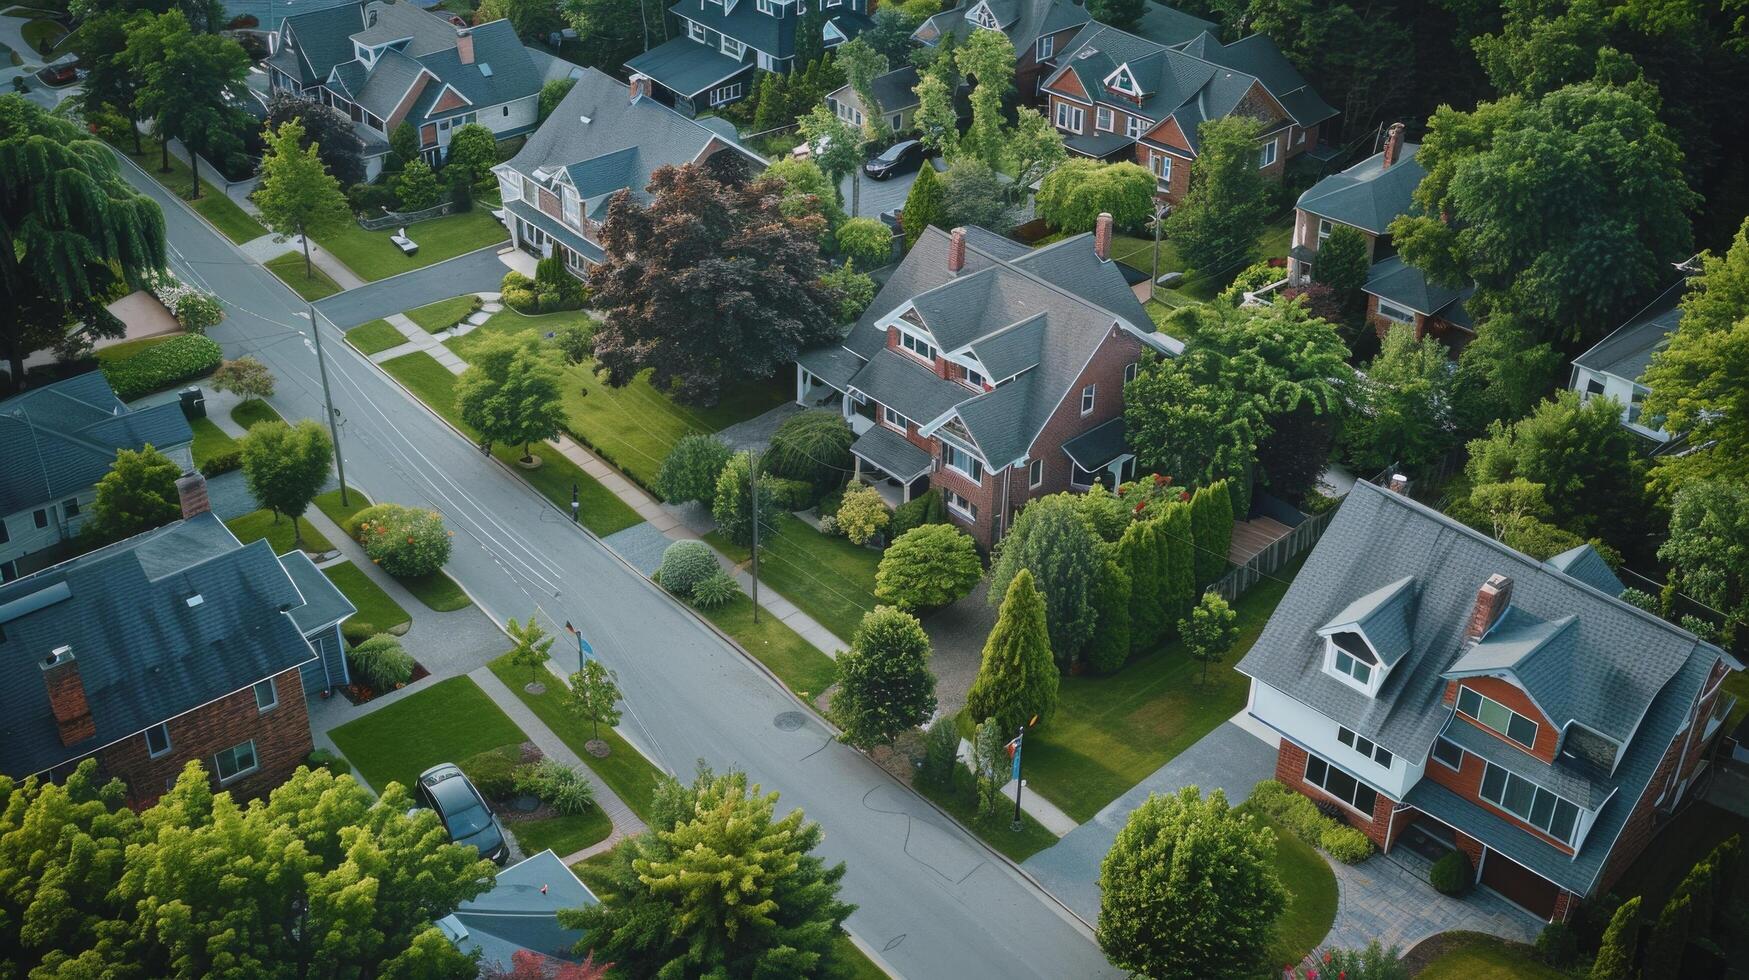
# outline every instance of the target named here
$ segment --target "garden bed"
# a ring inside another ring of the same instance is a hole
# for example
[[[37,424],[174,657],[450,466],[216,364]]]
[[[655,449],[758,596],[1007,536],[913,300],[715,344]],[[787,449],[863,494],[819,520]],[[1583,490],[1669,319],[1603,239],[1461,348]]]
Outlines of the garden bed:
[[[343,693],[355,706],[364,704],[392,691],[376,691],[363,681],[355,681],[342,688]],[[412,675],[406,683],[394,690],[400,690],[430,676],[430,671],[415,659]]]

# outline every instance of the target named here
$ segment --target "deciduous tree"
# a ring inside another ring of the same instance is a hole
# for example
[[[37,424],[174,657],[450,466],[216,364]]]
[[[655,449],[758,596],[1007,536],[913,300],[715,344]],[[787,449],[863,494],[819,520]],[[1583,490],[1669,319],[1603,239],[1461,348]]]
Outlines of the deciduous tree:
[[[1138,24],[1146,9],[1148,0],[1089,0],[1088,11],[1095,20],[1125,30],[1130,30]]]
[[[1348,225],[1338,223],[1318,247],[1312,273],[1315,281],[1329,286],[1345,310],[1352,310],[1368,276],[1369,264],[1366,239],[1358,229]]]
[[[1178,623],[1179,632],[1191,657],[1202,664],[1202,682],[1206,685],[1208,665],[1221,661],[1237,637],[1236,614],[1221,595],[1213,591],[1204,593],[1188,617]]]
[[[1345,455],[1358,472],[1375,473],[1394,463],[1408,468],[1432,462],[1454,446],[1457,435],[1453,414],[1455,377],[1443,343],[1430,336],[1417,338],[1411,325],[1394,325],[1382,342],[1378,355],[1369,363],[1354,389],[1359,410],[1352,412],[1344,427],[1341,439]]]
[[[339,230],[352,220],[351,210],[336,178],[327,172],[315,144],[304,146],[304,131],[300,120],[293,119],[264,135],[269,149],[261,161],[261,179],[254,196],[263,218],[282,238],[295,235],[301,237],[307,276],[313,276],[310,253],[310,236]]]
[[[511,617],[504,628],[514,645],[505,656],[511,665],[529,672],[531,687],[540,682],[556,638],[547,634],[534,614],[521,623]]]
[[[891,129],[873,85],[874,79],[888,72],[888,62],[886,56],[878,52],[865,41],[859,38],[838,46],[834,53],[835,61],[844,68],[848,84],[862,105],[863,119],[861,137],[866,142],[882,141],[891,135]]]
[[[799,133],[811,149],[810,158],[829,179],[837,203],[842,207],[844,203],[841,187],[847,177],[853,181],[853,194],[859,180],[863,140],[860,133],[822,104],[814,107],[796,120]]]
[[[1621,424],[1621,405],[1608,397],[1582,401],[1577,392],[1565,391],[1539,404],[1530,414],[1508,425],[1495,421],[1484,437],[1471,441],[1466,472],[1473,484],[1500,483],[1519,476],[1546,487],[1554,523],[1581,534],[1629,535],[1645,523],[1644,467],[1636,436]]]
[[[943,228],[977,227],[1005,235],[1015,225],[1016,209],[1009,203],[1007,190],[997,171],[979,159],[962,156],[950,166],[943,180],[943,205],[940,217]]]
[[[446,178],[452,182],[464,182],[472,189],[490,188],[497,181],[491,169],[498,161],[498,148],[496,138],[489,129],[477,123],[469,123],[454,129],[447,151],[444,172]]]
[[[241,148],[240,134],[250,121],[241,108],[250,97],[245,83],[250,64],[247,54],[235,41],[215,34],[192,33],[188,21],[179,9],[151,18],[137,18],[129,23],[130,41],[124,57],[146,79],[136,94],[136,105],[142,115],[154,119],[156,135],[167,142],[163,150],[163,168],[168,171],[168,138],[177,138],[190,152],[190,198],[199,198],[199,158],[220,159]]]
[[[1673,505],[1668,538],[1658,551],[1659,557],[1672,565],[1672,578],[1681,590],[1726,614],[1728,632],[1733,634],[1738,625],[1749,619],[1749,491],[1742,484],[1723,481],[1697,481],[1677,492]]]
[[[1009,159],[1014,168],[1014,183],[1019,188],[1029,188],[1059,167],[1067,157],[1062,135],[1042,114],[1033,108],[1023,106],[1016,109],[1016,120],[1004,139]]]
[[[912,614],[884,605],[864,614],[849,648],[837,657],[839,685],[831,701],[832,716],[843,730],[842,740],[865,750],[892,742],[898,735],[927,721],[936,709],[935,679],[929,668],[930,642],[919,621]]]
[[[970,95],[972,122],[961,143],[961,148],[994,169],[1002,162],[1005,154],[1003,143],[1003,104],[1013,87],[1016,57],[1012,43],[1000,31],[975,31],[958,49],[956,56],[959,71],[976,83]]]
[[[533,332],[487,338],[472,353],[470,366],[455,382],[455,406],[463,421],[488,441],[522,445],[524,462],[531,459],[531,443],[556,437],[563,428],[566,418],[561,396],[561,373]]]
[[[538,121],[544,122],[575,86],[577,80],[573,78],[561,78],[550,80],[544,83],[538,96]]]
[[[314,146],[328,171],[345,187],[364,181],[367,170],[363,155],[365,145],[350,119],[343,112],[312,99],[281,90],[270,97],[267,106],[266,130],[276,133],[284,123],[295,120],[303,126],[302,147]]]
[[[1049,626],[1050,648],[1060,666],[1066,669],[1080,657],[1097,624],[1096,597],[1106,548],[1080,509],[1073,493],[1058,493],[1030,501],[999,546],[992,568],[989,598],[992,604],[1006,602],[1011,581],[1023,570],[1029,571],[1031,580],[1044,598]]]
[[[571,674],[569,687],[565,700],[566,707],[577,717],[590,723],[592,727],[592,743],[600,742],[599,725],[606,724],[611,728],[619,723],[621,716],[618,704],[622,696],[614,674],[599,659],[589,658],[580,670]],[[601,754],[605,755],[606,743],[601,743]]]
[[[138,450],[120,449],[108,472],[97,481],[91,512],[80,532],[98,543],[119,540],[175,520],[182,513],[176,483],[182,468],[149,444]]]
[[[690,434],[680,438],[666,456],[657,475],[656,488],[668,503],[709,502],[715,497],[718,478],[731,455],[729,447],[714,435]]]
[[[1166,219],[1165,236],[1176,249],[1184,264],[1201,276],[1219,277],[1224,270],[1241,267],[1249,260],[1268,215],[1268,193],[1257,165],[1260,125],[1254,120],[1237,115],[1203,121],[1198,128],[1201,149],[1191,168],[1188,194]]]
[[[326,428],[314,420],[304,419],[293,425],[278,420],[255,423],[240,443],[241,465],[249,491],[256,501],[274,512],[276,522],[282,515],[293,519],[294,541],[301,548],[301,517],[328,478],[333,459],[333,446]]]
[[[1056,707],[1060,677],[1052,656],[1044,598],[1036,587],[1031,572],[1023,567],[1006,585],[995,625],[985,643],[978,673],[967,694],[967,707],[974,717],[992,719],[1000,731],[1013,731],[1036,716],[1042,724],[1048,721]]]
[[[846,220],[836,233],[837,246],[841,254],[863,267],[877,269],[890,263],[892,251],[891,244],[893,235],[886,225],[878,219],[866,217],[857,217]]]
[[[401,210],[411,212],[421,211],[436,206],[440,201],[442,189],[433,170],[422,158],[415,156],[404,164],[395,182],[395,187]]]
[[[1037,216],[1065,232],[1080,233],[1093,230],[1099,213],[1110,213],[1119,228],[1134,228],[1148,220],[1152,213],[1155,177],[1145,169],[1131,162],[1108,163],[1078,157],[1057,167],[1044,176],[1035,204]]]
[[[563,0],[559,8],[565,21],[577,33],[577,63],[585,65],[617,68],[636,55],[660,43],[667,36],[663,20],[665,8],[658,0]]]
[[[245,355],[236,359],[223,361],[207,381],[215,391],[234,393],[243,401],[264,399],[272,396],[275,390],[275,380],[271,372],[263,362],[251,355]]]
[[[913,91],[919,101],[913,117],[921,141],[927,149],[945,158],[953,155],[959,146],[958,113],[949,84],[936,74],[923,74]]]

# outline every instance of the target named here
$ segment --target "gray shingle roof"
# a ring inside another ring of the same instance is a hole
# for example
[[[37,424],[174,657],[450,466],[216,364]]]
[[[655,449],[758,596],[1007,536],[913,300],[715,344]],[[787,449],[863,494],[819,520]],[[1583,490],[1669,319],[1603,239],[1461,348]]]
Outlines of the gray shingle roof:
[[[1634,801],[1639,798],[1719,651],[1677,627],[1589,587],[1413,501],[1363,482],[1350,493],[1255,643],[1237,669],[1406,758],[1421,759],[1453,713],[1442,701],[1447,671],[1467,653],[1462,637],[1479,586],[1493,573],[1512,577],[1511,607],[1538,620],[1574,617],[1555,643],[1546,644],[1519,667],[1521,682],[1559,723],[1587,717],[1586,727],[1608,733],[1645,716],[1607,784],[1616,791],[1574,860],[1455,796],[1425,778],[1405,798],[1563,885],[1585,894]],[[1384,678],[1378,697],[1372,699],[1322,671],[1324,643],[1315,630],[1358,597],[1407,575],[1419,583],[1412,648]]]
[[[869,429],[854,441],[850,448],[851,452],[891,476],[908,483],[932,469],[933,462],[930,455],[893,430],[877,424]]]
[[[0,623],[5,629],[0,654],[0,770],[14,778],[40,772],[307,662],[316,656],[290,614],[305,601],[265,540],[242,546],[215,516],[209,513],[156,529],[0,586]],[[97,734],[69,748],[61,743],[38,665],[51,650],[64,645],[72,647]],[[44,604],[14,602],[43,596],[55,597]],[[198,594],[203,601],[191,607],[186,600]]]
[[[118,449],[141,449],[146,443],[165,450],[192,442],[191,428],[176,404],[164,404],[130,412],[116,397],[101,371],[92,371],[0,401],[0,491],[0,518],[89,490],[110,468]]]
[[[1473,291],[1473,287],[1453,289],[1430,282],[1422,271],[1407,264],[1400,256],[1393,255],[1374,264],[1369,271],[1369,277],[1362,287],[1363,291],[1424,315],[1447,315],[1444,311],[1461,304]]]
[[[1133,33],[1159,44],[1170,46],[1184,43],[1206,32],[1219,31],[1219,25],[1159,3],[1149,2]]]
[[[1321,629],[1328,632],[1351,628],[1359,630],[1388,667],[1393,666],[1411,649],[1416,591],[1414,577],[1406,576],[1356,599],[1330,619]]]
[[[303,598],[303,604],[291,611],[292,618],[301,632],[306,635],[331,624],[342,621],[356,613],[356,608],[325,574],[320,571],[305,552],[293,551],[278,557],[279,561]]]
[[[1654,354],[1666,345],[1668,337],[1679,326],[1681,314],[1679,303],[1689,283],[1686,278],[1670,286],[1644,309],[1591,348],[1573,359],[1575,365],[1606,373],[1635,382],[1642,378]]]
[[[849,385],[859,391],[869,394],[882,404],[888,406],[921,425],[935,420],[971,395],[970,388],[941,378],[919,363],[904,355],[884,349],[875,354],[850,381]]]
[[[1041,314],[1020,322],[973,342],[971,348],[972,355],[988,370],[990,379],[994,382],[1008,379],[1038,364],[1042,356],[1046,318]]]
[[[1548,559],[1549,565],[1575,579],[1612,596],[1620,596],[1626,587],[1599,552],[1589,544],[1583,544]]]
[[[1124,422],[1124,418],[1120,415],[1087,431],[1064,443],[1062,449],[1082,469],[1090,472],[1108,465],[1114,460],[1128,451]]]
[[[375,24],[361,28],[355,27],[350,39],[370,47],[396,42],[404,42],[398,49],[414,58],[455,46],[456,30],[447,19],[405,3],[373,3],[366,6],[366,19],[375,14]]]
[[[288,60],[297,70],[292,73],[304,84],[319,83],[334,66],[356,58],[350,36],[364,27],[360,5],[350,3],[288,16],[284,20],[290,25],[297,52],[282,51],[287,57],[285,62],[275,58],[275,64],[284,68]]]
[[[669,90],[691,98],[753,68],[753,62],[742,62],[724,55],[717,49],[694,42],[684,36],[666,42],[627,61],[625,67],[632,72],[648,76]]]
[[[1404,143],[1398,160],[1389,168],[1383,167],[1383,152],[1377,153],[1339,173],[1325,177],[1302,194],[1297,202],[1297,207],[1310,213],[1359,228],[1375,235],[1385,234],[1391,221],[1411,210],[1413,192],[1427,172],[1416,159],[1420,145]]]
[[[444,85],[430,83],[415,108],[422,118],[436,118],[468,112],[538,94],[542,82],[542,74],[506,19],[473,27],[474,57],[472,64],[463,64],[453,41],[448,48],[418,56],[416,60],[443,83],[452,86],[472,104],[433,114],[429,108],[436,100]]]
[[[793,15],[779,18],[759,12],[754,3],[736,3],[732,11],[724,14],[723,5],[707,0],[683,0],[668,9],[675,16],[696,22],[775,58],[791,58],[794,54],[796,29],[800,18]],[[683,28],[681,40],[703,50],[712,50],[685,38]]]
[[[1591,767],[1565,763],[1551,764],[1507,744],[1498,737],[1463,719],[1454,716],[1453,721],[1442,731],[1442,737],[1465,750],[1538,785],[1585,809],[1594,809],[1605,800],[1613,789],[1604,774]]]
[[[364,109],[384,120],[390,117],[424,69],[419,61],[394,49],[389,49],[376,59],[362,88],[359,92],[357,101]],[[425,95],[430,98],[435,96],[429,92]]]
[[[1084,5],[1067,0],[990,0],[990,8],[1018,53],[1033,47],[1039,37],[1091,22],[1092,18]],[[962,42],[975,28],[965,15],[977,6],[979,0],[965,0],[961,4],[932,16],[921,25],[914,36],[931,45],[938,43],[941,37],[951,33]]]
[[[512,955],[519,950],[529,950],[570,960],[577,959],[571,950],[585,937],[584,931],[565,928],[557,920],[558,911],[598,905],[598,900],[549,848],[497,873],[492,890],[459,904],[453,915],[467,930],[468,937],[455,943],[465,953],[480,950],[482,967],[491,963],[502,969],[510,968]]]
[[[1337,111],[1322,100],[1300,73],[1285,57],[1273,40],[1261,34],[1253,34],[1223,46],[1212,34],[1206,33],[1193,43],[1198,57],[1259,80],[1303,128],[1315,125],[1337,115]]]

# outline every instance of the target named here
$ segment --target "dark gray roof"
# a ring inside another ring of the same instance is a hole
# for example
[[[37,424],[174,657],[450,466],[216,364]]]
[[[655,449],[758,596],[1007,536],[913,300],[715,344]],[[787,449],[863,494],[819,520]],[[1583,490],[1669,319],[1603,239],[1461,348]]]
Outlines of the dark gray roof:
[[[1549,565],[1575,579],[1612,596],[1620,596],[1626,587],[1600,553],[1591,544],[1583,544],[1548,559]]]
[[[1136,140],[1121,133],[1090,132],[1083,134],[1064,134],[1064,146],[1072,152],[1096,160],[1103,160],[1121,152],[1134,144]]]
[[[1145,309],[1115,263],[1101,261],[1080,235],[1034,250],[1014,260],[1013,264],[1075,294],[1088,302],[1144,327],[1152,322]]]
[[[465,953],[480,950],[481,964],[510,968],[512,955],[519,950],[529,950],[567,960],[578,960],[572,948],[584,938],[584,932],[563,927],[556,921],[559,910],[581,908],[599,904],[596,897],[549,848],[497,873],[492,890],[459,904],[453,916],[467,931],[468,937],[454,943]]]
[[[101,371],[92,371],[0,401],[0,486],[0,518],[89,490],[108,471],[119,449],[139,449],[148,444],[163,450],[192,442],[191,429],[177,404],[163,404],[131,412],[119,401]]]
[[[683,36],[668,41],[627,61],[625,67],[632,72],[648,76],[669,90],[688,97],[695,96],[753,68],[753,62],[742,62],[724,55],[717,49],[694,42]]]
[[[876,77],[871,83],[875,96],[883,112],[895,112],[915,107],[919,102],[914,90],[920,79],[918,69],[908,65]],[[832,97],[841,99],[852,91],[847,84],[832,92]]]
[[[279,557],[279,561],[303,598],[303,604],[291,611],[292,618],[302,633],[306,636],[322,628],[345,620],[356,612],[356,608],[325,574],[319,570],[305,552],[295,550]]]
[[[798,362],[813,375],[832,387],[841,391],[863,366],[863,359],[843,346],[828,346],[805,352],[798,358]]]
[[[893,430],[878,424],[869,429],[854,441],[850,448],[851,452],[889,475],[907,483],[932,469],[933,462],[930,455]]]
[[[274,63],[305,84],[320,83],[334,66],[356,58],[350,36],[363,27],[362,10],[357,3],[348,3],[285,17],[284,21],[290,25],[296,51],[282,50],[275,55]]]
[[[1463,301],[1473,292],[1473,287],[1454,289],[1431,282],[1422,271],[1409,265],[1397,254],[1373,264],[1369,271],[1369,277],[1362,287],[1363,291],[1424,315],[1444,315],[1448,307],[1461,306]]]
[[[973,356],[988,370],[990,380],[994,382],[1008,379],[1036,365],[1042,357],[1046,318],[1042,313],[974,341],[970,346]]]
[[[1462,637],[1479,586],[1495,573],[1512,577],[1511,609],[1546,622],[1572,615],[1556,644],[1547,644],[1521,666],[1520,681],[1559,724],[1584,716],[1597,721],[1585,726],[1605,734],[1619,727],[1613,720],[1597,717],[1598,709],[1640,725],[1607,782],[1615,791],[1575,860],[1521,832],[1509,836],[1479,805],[1458,800],[1425,778],[1405,798],[1567,887],[1585,894],[1634,800],[1639,798],[1711,666],[1724,654],[1669,623],[1575,581],[1564,574],[1400,495],[1362,481],[1350,493],[1238,669],[1405,758],[1421,760],[1452,712],[1442,701],[1447,671],[1468,652]],[[1412,648],[1383,680],[1375,699],[1322,672],[1324,642],[1315,631],[1356,598],[1407,576],[1419,582]]]
[[[1677,329],[1681,315],[1679,303],[1689,283],[1686,278],[1670,286],[1644,309],[1591,348],[1573,359],[1576,365],[1636,382],[1642,378],[1655,352],[1663,348],[1669,335]]]
[[[1375,235],[1385,234],[1391,221],[1411,210],[1413,192],[1427,173],[1416,158],[1420,145],[1404,143],[1398,160],[1389,168],[1383,167],[1383,153],[1377,153],[1339,173],[1325,177],[1302,194],[1297,202],[1297,207],[1310,213],[1356,227]]]
[[[350,39],[369,47],[404,41],[397,49],[414,58],[455,46],[456,28],[443,17],[404,3],[373,3],[366,6],[367,14],[375,14],[375,24],[361,28],[355,27]]]
[[[1156,2],[1149,2],[1139,22],[1134,29],[1134,33],[1156,43],[1169,46],[1185,43],[1206,32],[1218,32],[1219,25]]]
[[[429,84],[414,109],[422,118],[437,118],[469,112],[538,94],[543,81],[542,73],[506,19],[473,27],[474,54],[473,63],[463,64],[451,37],[451,46],[418,57],[418,61],[443,84]],[[438,98],[445,84],[452,86],[471,104],[432,114],[431,107]]]
[[[525,201],[515,200],[505,202],[505,209],[515,215],[522,218],[558,240],[593,263],[601,262],[605,254],[601,247],[590,241],[574,229],[547,215]]]
[[[1300,126],[1310,127],[1337,115],[1337,110],[1325,103],[1287,59],[1273,40],[1262,34],[1252,34],[1230,44],[1221,44],[1212,33],[1206,32],[1187,44],[1185,50],[1207,61],[1260,80],[1268,91],[1276,98]]]
[[[1091,471],[1104,467],[1128,451],[1125,433],[1124,418],[1120,415],[1087,431],[1064,443],[1063,450],[1082,470]]]
[[[353,60],[336,65],[331,71],[327,84],[350,100],[356,101],[369,77],[369,71],[361,61]]]
[[[359,105],[381,119],[389,119],[425,68],[417,59],[390,48],[377,58],[357,98]]]
[[[1356,599],[1333,616],[1321,629],[1327,633],[1345,629],[1358,629],[1387,666],[1394,666],[1412,647],[1413,616],[1416,596],[1415,579],[1409,575]]]
[[[875,354],[849,382],[849,386],[874,397],[882,404],[890,407],[920,425],[930,422],[953,409],[955,405],[971,396],[970,389],[955,382],[945,380],[907,356],[884,349]]]
[[[696,22],[775,58],[791,58],[795,51],[795,34],[800,17],[795,16],[777,17],[759,12],[755,3],[746,2],[733,4],[734,9],[725,14],[722,4],[706,0],[683,0],[668,9],[673,15]],[[703,45],[688,40],[695,47],[711,51]],[[685,30],[682,24],[681,37],[685,38]]]
[[[309,661],[316,656],[290,614],[305,601],[265,540],[242,546],[216,516],[208,513],[130,538],[0,586],[0,668],[8,672],[0,688],[0,771],[15,778],[43,771]],[[53,650],[64,645],[72,648],[96,730],[95,736],[68,748],[61,742],[38,665]]]
[[[1092,18],[1084,5],[1068,0],[988,0],[989,8],[1018,53],[1033,47],[1039,37],[1091,22]],[[980,0],[964,0],[959,5],[936,14],[924,22],[913,35],[926,44],[935,45],[945,34],[952,34],[962,41],[976,28],[965,16],[979,5]]]

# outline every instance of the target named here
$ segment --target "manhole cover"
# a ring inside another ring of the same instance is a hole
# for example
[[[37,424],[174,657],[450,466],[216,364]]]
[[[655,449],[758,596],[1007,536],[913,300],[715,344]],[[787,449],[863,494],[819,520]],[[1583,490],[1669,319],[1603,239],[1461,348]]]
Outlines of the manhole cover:
[[[778,714],[774,719],[774,726],[781,731],[796,731],[806,724],[806,716],[801,712],[791,711]]]
[[[537,796],[529,794],[515,796],[509,803],[510,808],[518,812],[527,813],[537,810],[541,802]]]

